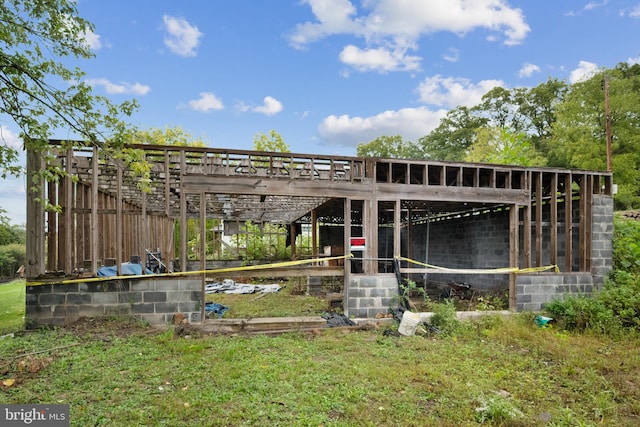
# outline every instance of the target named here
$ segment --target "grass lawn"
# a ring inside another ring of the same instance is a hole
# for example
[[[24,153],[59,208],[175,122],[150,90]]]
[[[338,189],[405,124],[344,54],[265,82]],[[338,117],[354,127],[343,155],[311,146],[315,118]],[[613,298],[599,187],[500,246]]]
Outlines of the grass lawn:
[[[390,334],[398,328],[365,330],[324,329],[310,334],[293,333],[276,336],[206,336],[176,337],[172,330],[162,331],[133,322],[114,319],[85,321],[71,327],[28,332],[0,340],[0,401],[4,403],[62,403],[71,405],[71,425],[120,426],[219,426],[253,425],[268,426],[454,426],[493,425],[516,426],[634,426],[640,423],[640,338],[632,335],[620,340],[574,334],[536,326],[531,315],[522,314],[505,319],[489,317],[475,323],[463,323],[448,334],[401,337]]]
[[[0,334],[5,333],[12,332],[23,329],[24,325],[25,305],[25,280],[16,280],[11,282],[0,285]]]

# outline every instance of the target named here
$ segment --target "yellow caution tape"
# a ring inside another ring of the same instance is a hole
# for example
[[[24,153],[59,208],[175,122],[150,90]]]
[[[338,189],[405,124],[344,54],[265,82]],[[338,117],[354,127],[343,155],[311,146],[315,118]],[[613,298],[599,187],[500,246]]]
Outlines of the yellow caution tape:
[[[350,258],[354,256],[352,254],[340,256],[316,258],[302,260],[290,261],[268,264],[235,267],[207,270],[202,270],[182,272],[155,274],[94,277],[78,279],[70,279],[59,281],[44,281],[26,282],[26,286],[34,286],[54,284],[55,285],[62,284],[85,283],[101,281],[118,280],[125,280],[134,278],[151,277],[167,277],[204,274],[223,273],[227,272],[255,270],[277,268],[294,266],[319,262]]]
[[[517,267],[511,267],[491,269],[459,269],[442,267],[424,263],[404,257],[395,257],[400,261],[405,261],[435,270],[444,271],[453,273],[472,274],[507,274],[512,273],[519,274],[540,272],[553,269],[556,274],[560,272],[557,265],[553,265],[537,267],[533,267],[521,269]]]

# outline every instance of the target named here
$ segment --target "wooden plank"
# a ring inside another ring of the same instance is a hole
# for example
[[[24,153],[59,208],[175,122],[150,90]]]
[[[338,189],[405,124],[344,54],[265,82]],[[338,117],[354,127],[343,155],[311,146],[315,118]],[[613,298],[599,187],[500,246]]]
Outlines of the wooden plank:
[[[99,267],[98,262],[99,252],[99,248],[98,244],[99,240],[98,213],[99,204],[98,193],[99,156],[97,146],[94,145],[93,150],[91,196],[91,214],[90,212],[91,220],[91,252],[90,256],[91,260],[91,273],[96,274]]]
[[[64,264],[63,269],[66,274],[71,274],[73,270],[74,253],[73,236],[74,227],[72,225],[74,224],[73,217],[73,183],[71,177],[73,173],[72,165],[73,153],[71,149],[67,149],[66,153],[65,170],[67,175],[64,179],[63,184],[65,188],[65,207],[63,212],[66,226],[65,227],[64,240],[65,256],[63,262]]]
[[[558,173],[551,173],[550,196],[550,264],[557,265],[558,247],[557,240],[558,242],[558,199],[557,195],[558,189]]]
[[[572,201],[572,182],[573,182],[571,173],[567,173],[565,176],[565,181],[564,185],[565,189],[564,196],[564,202],[565,216],[564,220],[565,226],[564,240],[565,252],[565,261],[564,272],[572,272],[573,246]]]
[[[532,240],[531,239],[532,235],[531,228],[531,204],[522,206],[523,214],[523,264],[524,268],[530,268],[532,260],[531,253]]]
[[[116,236],[116,245],[115,252],[117,275],[121,276],[121,264],[123,260],[122,246],[123,242],[123,218],[122,209],[123,205],[122,184],[122,168],[118,166],[116,175],[117,183],[116,210],[116,228],[115,232]]]
[[[535,242],[536,262],[535,266],[542,266],[542,245],[543,235],[542,220],[543,194],[542,172],[535,172],[535,192],[536,194],[535,199],[536,213],[535,217],[536,221],[535,228]]]
[[[56,271],[58,264],[58,258],[57,243],[59,234],[58,223],[58,214],[53,211],[46,212],[47,222],[46,220],[48,232],[46,234],[47,255],[46,268],[49,271]],[[47,195],[48,203],[54,206],[58,205],[58,193],[57,195],[58,185],[54,182],[47,182]],[[44,215],[44,209],[40,203],[36,203],[33,209],[42,209],[42,215]],[[27,197],[27,205],[32,206],[28,203],[37,197],[44,197],[42,196],[37,196],[33,197]],[[27,188],[33,188],[33,184],[28,184]],[[45,191],[41,190],[43,196]],[[38,274],[45,272],[41,271]]]
[[[206,229],[206,194],[202,191],[200,194],[200,245],[201,270],[206,270],[206,250],[207,246]]]
[[[36,200],[38,198],[44,201],[45,195],[44,181],[37,172],[44,169],[44,162],[40,153],[34,150],[27,150],[27,163],[26,184],[27,192],[26,203],[27,207],[26,228],[26,260],[25,273],[27,280],[37,278],[40,274],[44,273],[45,268],[45,215],[44,206]]]
[[[519,249],[519,236],[518,229],[519,231],[518,216],[518,205],[511,205],[510,210],[510,215],[509,219],[510,225],[510,259],[509,263],[511,268],[518,268],[519,258],[518,247]],[[513,273],[509,275],[509,309],[514,311],[517,307],[516,282],[516,274]]]
[[[348,253],[348,246],[351,236],[351,200],[347,198],[348,199],[344,199],[344,225],[343,229],[344,237],[344,254]],[[344,264],[344,283],[343,287],[344,295],[344,313],[348,318],[349,314],[349,309],[348,298],[350,285],[351,265],[351,259],[346,257]]]

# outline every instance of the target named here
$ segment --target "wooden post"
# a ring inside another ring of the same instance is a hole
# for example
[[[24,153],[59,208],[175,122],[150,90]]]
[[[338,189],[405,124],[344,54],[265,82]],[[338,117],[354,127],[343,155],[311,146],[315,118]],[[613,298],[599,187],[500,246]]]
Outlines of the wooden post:
[[[65,170],[67,174],[64,179],[63,183],[65,192],[64,197],[64,201],[63,214],[65,219],[64,240],[64,252],[63,269],[66,274],[71,274],[73,270],[74,247],[73,244],[73,200],[73,183],[71,178],[72,172],[72,165],[73,153],[71,149],[68,149],[65,158]]]
[[[95,144],[93,148],[92,169],[91,202],[91,221],[90,219],[91,227],[91,246],[90,250],[91,264],[91,273],[96,274],[99,267],[97,261],[99,256],[98,245],[99,240],[98,213],[98,185],[99,163],[99,155],[97,146]]]
[[[180,267],[183,272],[187,271],[187,217],[186,207],[187,203],[186,196],[182,184],[179,189],[180,193]],[[181,176],[180,183],[182,183],[182,176],[184,175],[184,169],[186,166],[186,162],[184,154],[184,151],[181,151],[181,157],[180,174]]]
[[[571,173],[566,173],[565,178],[565,218],[565,272],[571,272],[573,263],[573,240],[572,207],[572,182],[573,182]]]
[[[518,268],[519,260],[519,254],[518,247],[519,249],[518,216],[518,205],[510,205],[510,268]],[[515,273],[511,273],[509,277],[509,310],[516,310],[517,306],[516,283],[517,276]]]
[[[344,228],[343,232],[344,236],[344,254],[348,256],[350,247],[349,246],[351,235],[351,200],[347,197],[344,201]],[[349,303],[348,299],[351,267],[351,258],[347,257],[344,261],[344,284],[343,309],[345,315],[349,317]]]
[[[542,172],[537,172],[537,178],[535,182],[536,200],[536,213],[535,217],[536,221],[535,228],[536,240],[535,244],[536,252],[536,266],[538,267],[542,266],[542,217],[543,197]]]
[[[34,279],[44,272],[45,260],[44,246],[45,238],[45,212],[42,203],[36,201],[37,198],[44,200],[45,193],[44,188],[44,181],[38,173],[38,171],[43,170],[45,166],[41,154],[35,150],[27,149],[27,195],[26,202],[27,206],[26,243],[26,260],[25,273],[27,280]]]
[[[123,211],[122,184],[122,168],[120,164],[116,164],[117,195],[116,206],[116,261],[117,275],[119,276],[122,274],[121,269],[121,265],[123,258],[122,250],[123,238]]]
[[[550,202],[550,264],[557,265],[557,243],[558,231],[557,233],[558,225],[558,199],[557,195],[558,189],[558,174],[552,172],[550,193],[551,197]]]

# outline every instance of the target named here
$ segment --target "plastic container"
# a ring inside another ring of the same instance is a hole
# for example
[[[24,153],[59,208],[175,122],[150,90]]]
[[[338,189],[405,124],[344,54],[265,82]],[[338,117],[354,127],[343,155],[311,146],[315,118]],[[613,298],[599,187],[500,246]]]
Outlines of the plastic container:
[[[401,335],[410,336],[414,335],[417,327],[421,323],[421,318],[420,314],[411,312],[406,310],[403,314],[398,331]]]

